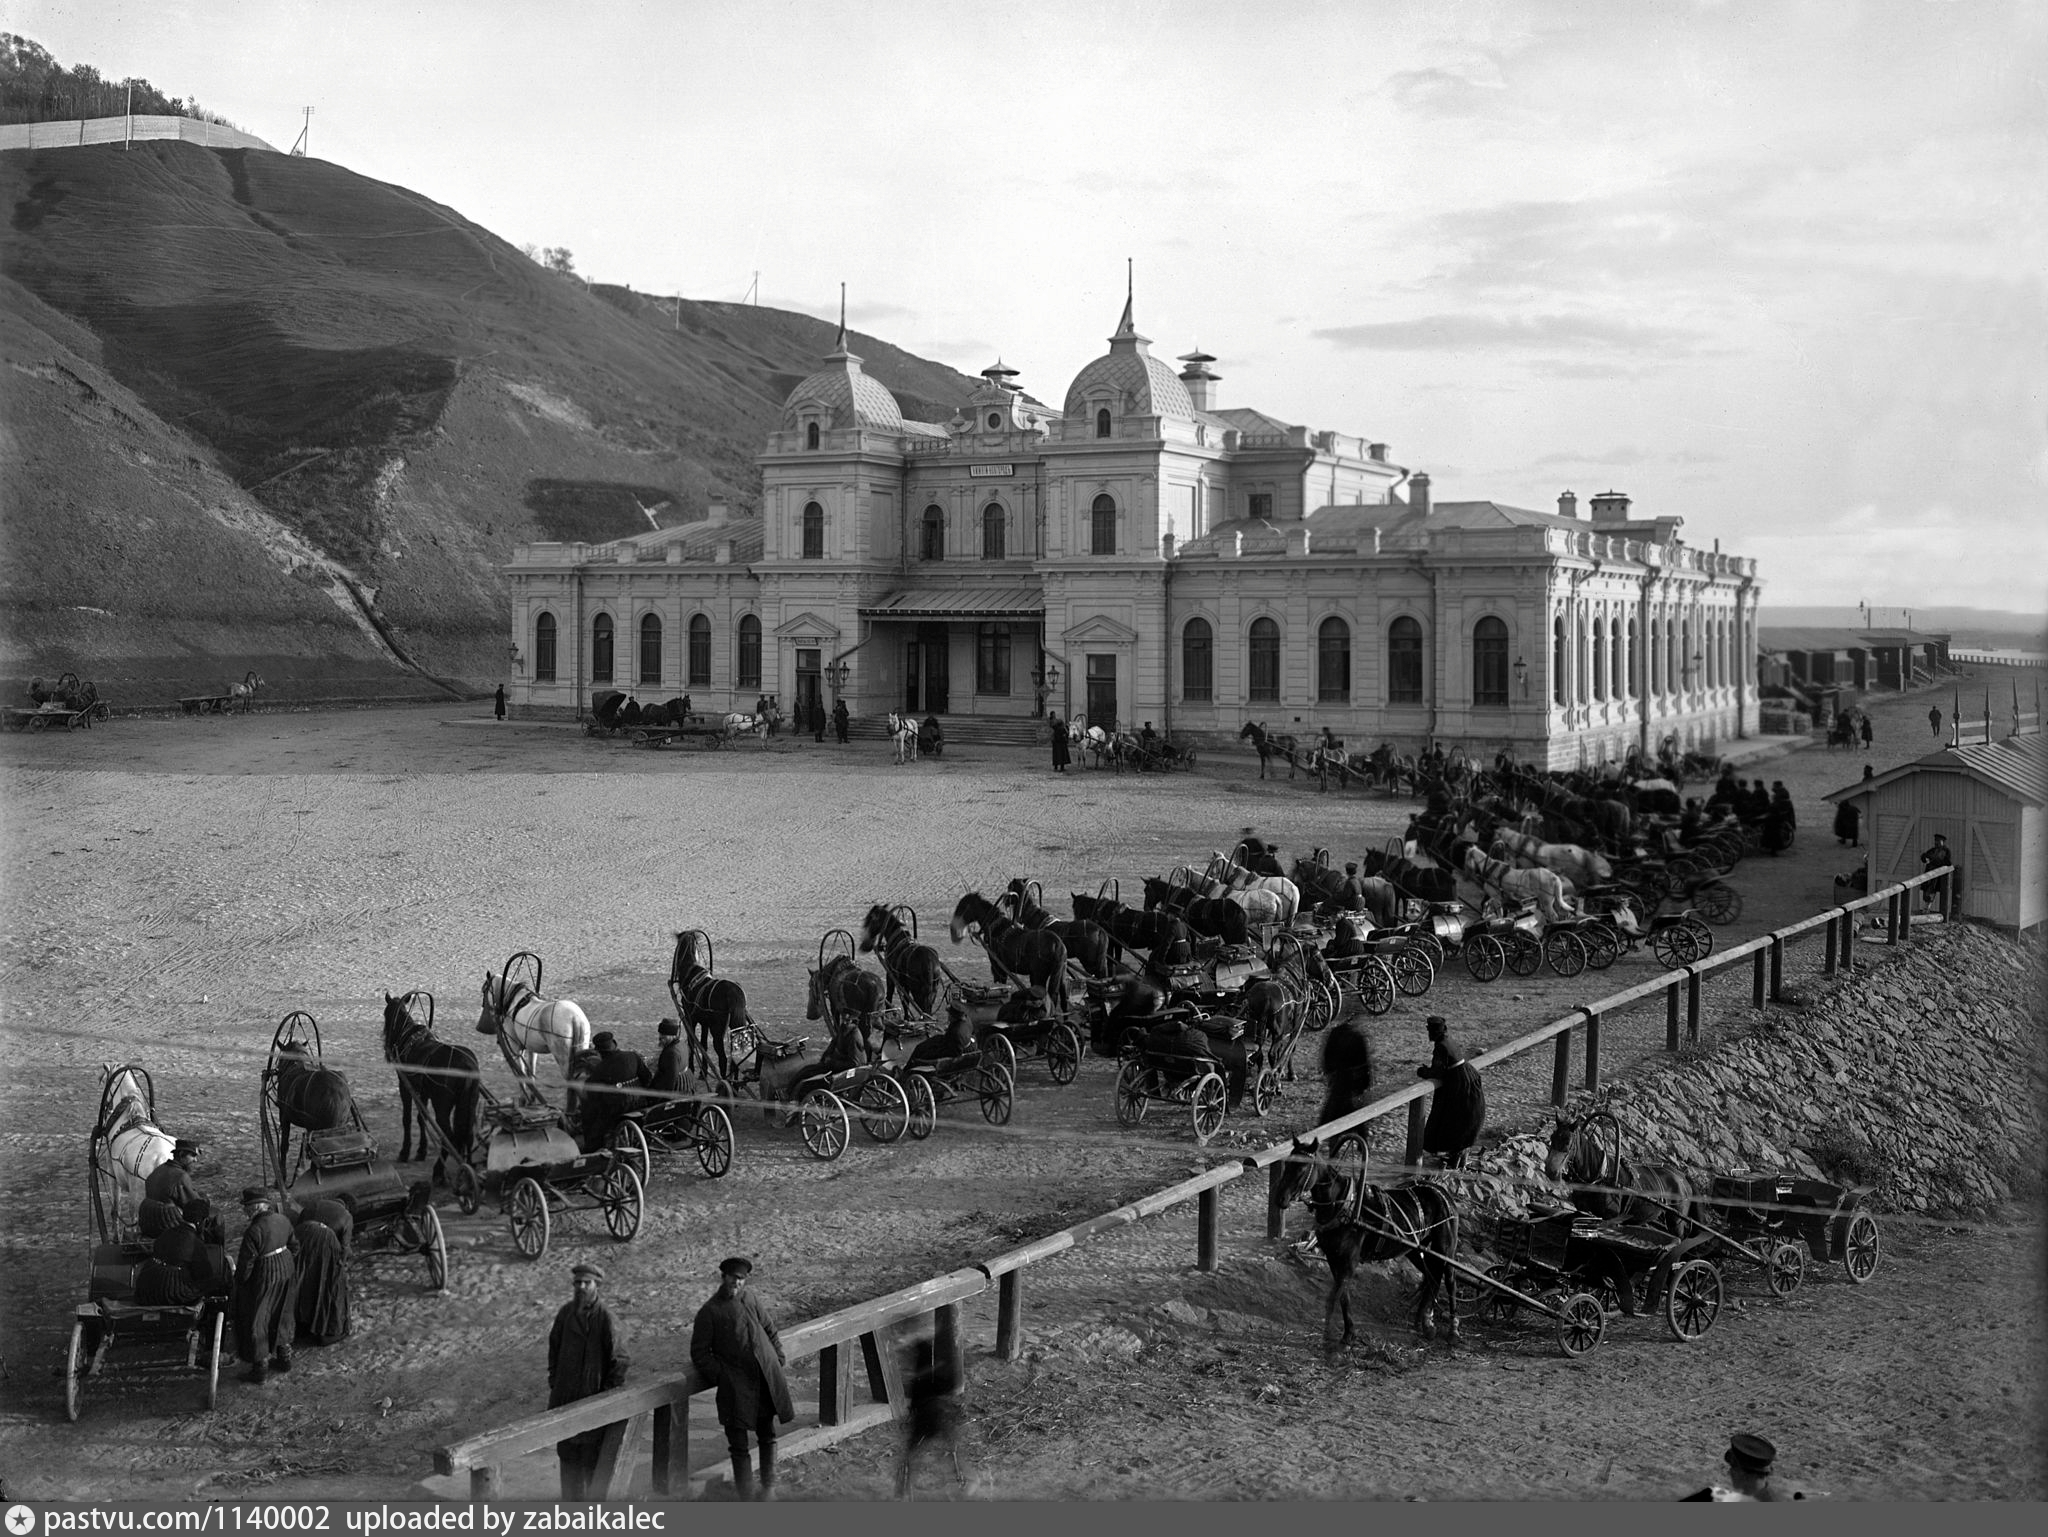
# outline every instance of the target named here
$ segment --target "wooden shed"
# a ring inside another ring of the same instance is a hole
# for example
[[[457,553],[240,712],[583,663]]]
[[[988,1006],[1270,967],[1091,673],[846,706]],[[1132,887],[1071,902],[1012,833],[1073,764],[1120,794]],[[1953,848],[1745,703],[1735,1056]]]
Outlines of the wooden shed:
[[[1827,794],[1830,803],[1858,805],[1873,887],[1921,873],[1920,854],[1944,833],[1958,868],[1962,915],[2023,930],[2041,922],[2048,910],[2048,743],[2037,729],[2030,735],[1950,746],[1921,759]]]

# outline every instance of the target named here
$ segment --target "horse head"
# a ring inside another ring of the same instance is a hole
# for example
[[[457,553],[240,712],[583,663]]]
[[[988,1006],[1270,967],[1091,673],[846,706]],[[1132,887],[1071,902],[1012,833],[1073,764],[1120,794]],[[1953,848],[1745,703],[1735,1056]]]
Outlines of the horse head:
[[[957,944],[964,940],[971,926],[984,923],[993,910],[992,905],[977,892],[970,891],[960,899],[952,915],[949,928],[952,939]]]
[[[1263,728],[1253,722],[1246,722],[1239,732],[1239,741],[1250,737],[1256,744],[1264,738]]]
[[[1292,1149],[1284,1163],[1273,1193],[1273,1203],[1283,1208],[1300,1201],[1311,1193],[1328,1167],[1323,1158],[1319,1138],[1304,1139],[1298,1136],[1292,1139]]]
[[[808,971],[808,997],[805,1019],[814,1021],[820,1019],[824,1013],[827,987],[830,973],[839,958],[835,957],[833,962],[828,962],[825,967]]]
[[[495,1035],[499,1033],[501,1020],[505,1011],[503,982],[497,974],[487,972],[481,987],[481,1009],[475,1028],[478,1034]]]
[[[863,920],[858,948],[860,952],[870,952],[876,949],[878,943],[888,931],[890,926],[890,914],[886,905],[877,903],[871,906]]]
[[[384,996],[383,1033],[384,1053],[387,1061],[395,1061],[402,1044],[420,1029],[410,1011],[407,1001],[409,995],[393,996],[387,991]]]

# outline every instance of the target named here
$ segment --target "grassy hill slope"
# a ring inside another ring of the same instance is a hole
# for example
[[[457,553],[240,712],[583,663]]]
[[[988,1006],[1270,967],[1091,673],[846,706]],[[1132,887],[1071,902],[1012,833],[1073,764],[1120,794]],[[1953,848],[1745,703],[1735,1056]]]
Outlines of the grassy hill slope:
[[[785,311],[684,301],[680,313],[548,272],[450,209],[319,160],[168,142],[0,154],[0,421],[9,435],[0,478],[7,573],[0,580],[0,692],[28,673],[76,669],[116,700],[198,690],[254,666],[289,693],[423,692],[429,676],[487,685],[502,671],[507,612],[494,567],[522,539],[615,537],[649,527],[640,505],[656,506],[663,527],[695,519],[710,500],[757,506],[756,452],[788,391],[831,348],[833,326]],[[913,415],[948,416],[974,381],[865,336],[853,345]]]

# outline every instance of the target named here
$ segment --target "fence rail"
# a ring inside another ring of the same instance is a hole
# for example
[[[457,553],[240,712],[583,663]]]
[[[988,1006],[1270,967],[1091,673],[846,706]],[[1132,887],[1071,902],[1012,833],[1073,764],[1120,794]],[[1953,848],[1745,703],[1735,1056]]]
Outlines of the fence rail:
[[[0,150],[54,148],[119,143],[134,140],[180,140],[208,147],[257,149],[276,153],[274,146],[252,135],[229,126],[181,116],[158,114],[135,114],[92,119],[0,125]]]
[[[998,1294],[995,1354],[1012,1361],[1022,1349],[1023,1273],[1032,1265],[1187,1202],[1197,1202],[1197,1264],[1205,1272],[1216,1268],[1221,1189],[1262,1168],[1268,1172],[1267,1237],[1281,1238],[1283,1211],[1272,1198],[1295,1140],[1291,1137],[985,1261],[798,1324],[781,1334],[789,1362],[817,1358],[818,1419],[777,1442],[784,1458],[816,1450],[907,1414],[908,1405],[891,1334],[894,1327],[931,1316],[938,1347],[958,1358],[959,1305],[995,1286]],[[1626,1009],[1662,996],[1666,1006],[1666,1050],[1699,1043],[1704,979],[1750,960],[1754,1006],[1779,997],[1785,944],[1818,931],[1825,934],[1824,974],[1853,970],[1855,915],[1885,903],[1887,944],[1909,943],[1914,891],[1938,886],[1944,919],[1953,917],[1953,888],[1944,869],[1915,876],[1574,1010],[1470,1059],[1481,1069],[1553,1042],[1552,1106],[1562,1106],[1571,1094],[1572,1036],[1582,1032],[1581,1080],[1587,1092],[1598,1088],[1601,1022]],[[439,1448],[433,1453],[437,1473],[470,1472],[472,1498],[495,1498],[504,1463],[582,1431],[605,1432],[590,1497],[608,1499],[634,1463],[643,1422],[651,1422],[652,1480],[656,1495],[688,1498],[688,1402],[711,1385],[692,1370],[679,1377],[602,1393]],[[1321,1139],[1359,1128],[1406,1108],[1408,1164],[1417,1162],[1429,1083],[1419,1081],[1301,1135]],[[866,1382],[867,1402],[853,1403],[855,1345]]]

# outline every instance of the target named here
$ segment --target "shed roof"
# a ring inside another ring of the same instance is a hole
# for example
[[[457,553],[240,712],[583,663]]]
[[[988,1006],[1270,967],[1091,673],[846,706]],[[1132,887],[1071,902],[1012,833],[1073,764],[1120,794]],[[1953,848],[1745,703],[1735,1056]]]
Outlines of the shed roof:
[[[1933,643],[1948,639],[1946,633],[1928,633],[1899,629],[1860,629],[1845,627],[1785,626],[1764,625],[1757,630],[1759,649],[1765,653],[1787,651],[1841,651]]]
[[[1825,798],[1833,803],[1864,794],[1920,771],[1961,772],[2036,807],[2048,804],[2048,738],[2037,733],[1998,741],[1950,747],[1827,794]]]

